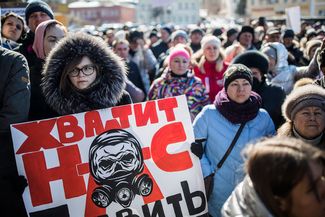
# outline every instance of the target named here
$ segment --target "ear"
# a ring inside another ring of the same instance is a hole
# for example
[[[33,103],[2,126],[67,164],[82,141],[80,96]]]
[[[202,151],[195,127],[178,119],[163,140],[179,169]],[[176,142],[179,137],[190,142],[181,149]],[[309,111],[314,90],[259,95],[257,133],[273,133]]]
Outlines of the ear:
[[[278,207],[279,207],[282,212],[286,212],[288,209],[288,203],[287,199],[281,197],[275,196],[274,197],[274,198]]]

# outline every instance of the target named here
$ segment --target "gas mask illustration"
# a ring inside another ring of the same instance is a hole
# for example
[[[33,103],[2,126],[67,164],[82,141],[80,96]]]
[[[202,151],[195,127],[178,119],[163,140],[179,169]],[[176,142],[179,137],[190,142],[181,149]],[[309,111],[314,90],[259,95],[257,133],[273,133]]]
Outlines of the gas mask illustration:
[[[95,188],[92,194],[92,200],[98,207],[106,208],[110,203],[114,201],[125,207],[129,207],[133,200],[136,194],[143,196],[148,196],[152,192],[153,184],[152,180],[148,175],[143,173],[144,163],[140,143],[132,134],[124,130],[118,129],[114,129],[103,133],[95,138],[92,143],[89,150],[89,160],[90,172],[96,182],[100,187]]]

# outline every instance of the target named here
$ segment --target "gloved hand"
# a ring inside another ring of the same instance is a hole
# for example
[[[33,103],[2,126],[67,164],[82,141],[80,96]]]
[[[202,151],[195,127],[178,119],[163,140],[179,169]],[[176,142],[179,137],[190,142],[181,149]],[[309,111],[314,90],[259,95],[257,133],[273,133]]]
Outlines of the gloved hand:
[[[199,159],[201,159],[204,152],[203,145],[202,143],[206,141],[206,139],[204,138],[198,138],[200,139],[195,139],[195,142],[191,143],[191,149],[192,153],[196,155]]]

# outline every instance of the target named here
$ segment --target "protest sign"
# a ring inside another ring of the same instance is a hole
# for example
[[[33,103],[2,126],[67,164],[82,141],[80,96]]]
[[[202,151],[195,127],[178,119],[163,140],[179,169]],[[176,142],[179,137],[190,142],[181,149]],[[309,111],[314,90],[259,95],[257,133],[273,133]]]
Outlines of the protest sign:
[[[51,215],[56,216],[88,216],[130,217],[151,216],[204,216],[207,212],[207,203],[205,197],[202,174],[198,158],[190,152],[190,145],[194,140],[193,131],[185,95],[176,97],[92,111],[49,119],[11,125],[12,134],[17,165],[19,174],[25,176],[28,182],[28,186],[25,190],[23,197],[27,211],[31,217]]]

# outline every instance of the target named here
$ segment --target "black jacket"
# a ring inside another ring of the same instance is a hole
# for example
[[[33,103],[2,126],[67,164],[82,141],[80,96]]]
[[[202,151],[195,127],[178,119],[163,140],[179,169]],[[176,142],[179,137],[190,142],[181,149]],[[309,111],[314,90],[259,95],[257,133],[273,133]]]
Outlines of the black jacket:
[[[26,37],[22,40],[22,44],[14,49],[14,51],[16,51],[24,55],[27,60],[29,68],[30,67],[32,67],[37,61],[37,57],[35,53],[32,48],[34,40],[34,33],[30,31],[26,34]]]
[[[108,48],[105,42],[92,36],[80,33],[78,34],[71,35],[63,39],[51,52],[46,60],[43,72],[42,89],[47,104],[56,112],[61,115],[77,113],[93,110],[106,108],[131,103],[131,98],[125,90],[126,70],[124,62]],[[99,67],[100,73],[98,73],[95,83],[93,86],[86,90],[78,91],[71,87],[69,94],[63,93],[59,85],[63,70],[66,65],[76,57],[82,57],[87,56],[95,64]]]
[[[20,54],[0,47],[0,197],[1,205],[0,203],[1,216],[18,216],[22,217],[27,216],[22,199],[21,195],[26,185],[26,182],[24,178],[18,176],[11,137],[9,129],[9,125],[13,123],[23,122],[27,120],[30,96],[29,71],[26,59]]]
[[[41,75],[44,62],[44,60],[38,58],[37,60],[31,68],[30,66],[30,72],[31,90],[31,94],[30,107],[28,120],[32,121],[35,120],[39,120],[54,117],[59,115],[51,109],[47,104],[44,96],[42,93],[41,83],[42,75]]]
[[[161,40],[157,41],[151,48],[151,49],[153,53],[156,58],[157,60],[161,54],[166,52],[169,48],[168,44]]]
[[[282,115],[281,107],[283,103],[286,96],[284,90],[280,87],[268,84],[264,81],[257,86],[254,85],[254,86],[253,90],[261,96],[262,100],[262,108],[263,108],[268,112],[274,123],[276,129],[284,123],[284,119]]]
[[[0,47],[0,111],[0,133],[5,132],[9,132],[9,125],[13,123],[22,122],[27,120],[28,113],[29,107],[30,93],[29,70],[26,60],[24,57],[16,52],[11,51],[4,48]]]

